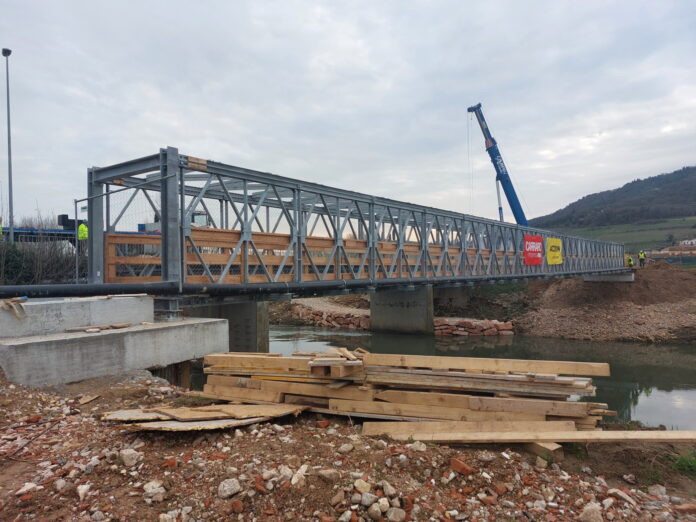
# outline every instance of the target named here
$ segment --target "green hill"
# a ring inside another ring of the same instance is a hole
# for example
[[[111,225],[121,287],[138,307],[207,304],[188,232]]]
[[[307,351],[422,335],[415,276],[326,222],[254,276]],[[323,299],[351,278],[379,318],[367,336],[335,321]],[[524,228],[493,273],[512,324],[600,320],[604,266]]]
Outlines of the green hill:
[[[625,244],[628,252],[636,252],[641,249],[656,250],[674,244],[683,239],[696,237],[696,167],[686,167],[677,171],[631,182],[620,188],[589,195],[551,214],[530,220],[530,225],[578,236],[621,242]]]
[[[686,167],[677,171],[630,182],[620,188],[588,195],[551,214],[530,220],[530,225],[541,228],[553,229],[566,228],[587,228],[660,221],[672,218],[689,217],[696,216],[696,167]]]
[[[637,252],[641,249],[652,250],[658,250],[676,243],[683,239],[696,238],[696,216],[677,218],[630,224],[613,225],[593,227],[552,227],[556,231],[576,236],[613,241],[624,243],[628,252]]]

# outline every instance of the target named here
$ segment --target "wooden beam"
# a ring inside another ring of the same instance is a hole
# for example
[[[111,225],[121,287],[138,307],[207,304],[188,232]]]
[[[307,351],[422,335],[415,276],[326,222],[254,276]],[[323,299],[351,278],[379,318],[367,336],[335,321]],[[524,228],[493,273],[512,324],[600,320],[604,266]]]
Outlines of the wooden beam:
[[[581,417],[587,415],[589,410],[587,403],[577,402],[514,398],[478,397],[473,396],[469,398],[469,408],[480,411],[496,411],[517,412],[540,413],[562,417]]]
[[[396,435],[392,438],[399,440],[406,440],[411,439],[429,442],[452,443],[519,443],[542,442],[575,442],[580,443],[603,442],[621,442],[625,441],[636,442],[696,442],[696,430],[670,431],[659,431],[583,431],[537,432],[479,432],[441,433],[437,432],[415,433],[408,436]]]
[[[520,413],[479,412],[470,410],[447,407],[403,404],[382,402],[331,399],[329,403],[329,409],[347,412],[379,414],[417,418],[441,419],[467,421],[486,420],[531,420],[542,421],[546,419],[544,415]]]
[[[385,390],[376,392],[375,398],[382,401],[410,404],[441,406],[469,409],[477,411],[485,411],[533,413],[563,417],[582,417],[588,414],[588,403],[519,398],[508,398],[484,397],[453,393],[443,393],[420,391]]]
[[[374,392],[370,390],[362,390],[355,386],[348,386],[338,389],[329,388],[324,385],[261,380],[227,376],[209,375],[207,382],[215,386],[245,387],[264,390],[279,393],[288,393],[296,395],[305,395],[313,397],[320,397],[369,401],[374,400]]]
[[[566,398],[573,394],[582,395],[594,395],[595,391],[594,386],[582,390],[565,386],[552,386],[539,383],[522,383],[499,381],[482,381],[474,379],[466,379],[458,377],[435,377],[411,374],[405,369],[403,373],[394,373],[378,375],[374,374],[365,376],[365,382],[373,384],[416,388],[420,387],[429,389],[450,390],[473,391],[494,393],[499,392],[527,396],[558,398]]]
[[[368,353],[363,356],[364,365],[400,366],[404,367],[485,371],[529,372],[574,375],[601,376],[610,376],[609,364],[605,363],[523,360],[486,358],[453,357],[379,354]]]
[[[235,388],[218,386],[205,383],[203,393],[216,398],[234,400],[248,400],[280,403],[282,400],[282,393],[278,392],[255,389]]]
[[[440,433],[479,432],[511,432],[528,431],[532,432],[565,431],[574,431],[574,424],[568,421],[447,421],[445,422],[367,422],[363,423],[362,435],[371,436],[387,435],[391,436],[395,435],[408,436],[417,433],[422,433],[430,431]]]
[[[463,394],[412,391],[394,390],[386,390],[382,391],[377,391],[375,395],[376,399],[388,402],[397,403],[419,405],[427,405],[471,409],[470,404],[471,396]]]

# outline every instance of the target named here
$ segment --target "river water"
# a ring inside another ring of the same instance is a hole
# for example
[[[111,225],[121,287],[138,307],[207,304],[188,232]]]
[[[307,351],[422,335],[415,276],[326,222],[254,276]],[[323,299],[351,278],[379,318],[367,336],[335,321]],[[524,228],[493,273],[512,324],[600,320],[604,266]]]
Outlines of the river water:
[[[422,355],[433,355],[606,362],[610,364],[612,377],[593,379],[597,389],[597,396],[586,400],[607,403],[612,410],[616,410],[620,421],[637,420],[651,426],[664,425],[669,429],[696,429],[696,344],[660,344],[594,342],[531,337],[525,336],[448,338],[407,334],[377,333],[347,330],[325,330],[316,328],[273,325],[270,330],[270,351],[289,355],[294,351],[323,351],[330,347],[363,348],[375,353],[392,353]]]

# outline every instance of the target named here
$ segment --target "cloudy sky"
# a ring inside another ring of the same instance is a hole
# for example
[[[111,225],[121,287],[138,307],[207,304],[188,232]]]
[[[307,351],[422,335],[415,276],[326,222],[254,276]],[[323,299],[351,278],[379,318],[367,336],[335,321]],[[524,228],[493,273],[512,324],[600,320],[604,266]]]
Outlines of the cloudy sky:
[[[512,1],[481,2],[447,1],[197,1],[50,1],[0,0],[0,47],[10,47],[15,216],[69,212],[74,198],[85,196],[86,169],[151,154],[168,144],[187,154],[388,197],[495,218],[494,172],[485,152],[481,135],[465,108],[480,101],[530,217],[546,214],[588,193],[617,187],[628,181],[696,164],[696,2]],[[5,130],[0,141],[0,188],[6,214],[7,184]]]

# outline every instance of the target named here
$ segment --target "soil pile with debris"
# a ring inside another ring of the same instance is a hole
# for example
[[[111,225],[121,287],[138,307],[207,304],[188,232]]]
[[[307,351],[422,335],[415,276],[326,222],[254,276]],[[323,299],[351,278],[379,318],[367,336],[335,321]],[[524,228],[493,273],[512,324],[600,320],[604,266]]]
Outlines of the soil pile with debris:
[[[315,326],[316,322],[308,315],[297,313],[301,309],[324,312],[326,314],[348,317],[369,317],[369,300],[366,294],[354,294],[342,296],[327,296],[312,298],[300,298],[289,301],[279,301],[269,303],[269,323],[274,324],[284,324],[302,326]]]
[[[187,521],[192,520],[301,520],[326,521],[387,520],[505,520],[525,517],[531,520],[664,520],[695,520],[696,504],[689,500],[696,492],[696,481],[674,472],[663,476],[665,486],[647,483],[642,467],[649,458],[636,444],[622,461],[621,445],[594,446],[589,454],[566,456],[566,461],[554,464],[521,452],[518,447],[488,446],[457,448],[419,443],[408,444],[360,436],[360,428],[342,419],[329,419],[307,414],[240,429],[198,433],[140,433],[98,419],[104,411],[120,408],[191,404],[192,399],[180,397],[180,390],[150,377],[131,377],[124,379],[101,379],[64,387],[57,391],[41,391],[10,385],[0,379],[0,395],[4,414],[0,419],[0,459],[4,470],[0,477],[0,519],[131,520]],[[675,453],[675,445],[651,445],[653,463]],[[683,444],[680,450],[685,455],[694,448]],[[611,459],[606,459],[606,447],[615,449]]]
[[[580,278],[534,283],[529,284],[535,310],[518,317],[514,322],[520,331],[530,335],[604,341],[618,340],[660,342],[680,340],[690,342],[696,339],[696,272],[663,262],[658,262],[636,271],[634,283],[587,283]]]

